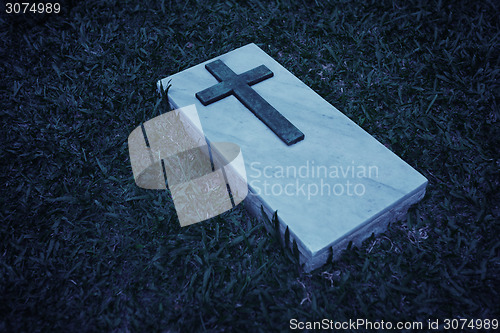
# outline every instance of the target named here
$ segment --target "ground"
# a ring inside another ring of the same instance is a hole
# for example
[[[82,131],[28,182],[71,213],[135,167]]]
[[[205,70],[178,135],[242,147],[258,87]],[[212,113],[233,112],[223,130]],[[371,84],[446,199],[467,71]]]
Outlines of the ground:
[[[7,14],[3,3],[0,19],[0,125],[1,197],[0,222],[0,331],[156,331],[171,332],[212,331],[287,331],[293,318],[304,321],[356,319],[423,322],[450,319],[499,319],[500,235],[499,154],[499,5],[493,1],[241,1],[124,1],[98,0],[82,2],[61,2],[60,14]],[[387,231],[343,252],[341,258],[307,274],[299,269],[295,257],[240,206],[210,221],[180,228],[168,191],[146,191],[135,186],[128,157],[127,136],[138,125],[168,109],[155,90],[155,81],[253,41],[290,71],[430,180],[425,198],[411,209],[407,219],[390,225]]]

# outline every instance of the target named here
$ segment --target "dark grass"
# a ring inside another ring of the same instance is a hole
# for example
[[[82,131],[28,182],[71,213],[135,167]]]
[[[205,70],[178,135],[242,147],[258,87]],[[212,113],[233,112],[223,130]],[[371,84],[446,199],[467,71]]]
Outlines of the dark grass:
[[[237,4],[233,2],[115,1],[100,0],[63,4],[62,15],[6,15],[2,10],[0,25],[1,206],[0,217],[0,331],[260,331],[287,330],[290,318],[344,320],[362,318],[387,321],[456,318],[499,318],[500,243],[499,234],[499,74],[500,34],[498,1],[420,1],[256,2]],[[308,274],[301,272],[290,254],[240,207],[210,221],[180,229],[168,192],[142,190],[134,184],[127,150],[127,135],[142,122],[167,110],[154,90],[157,80],[248,43],[254,42],[341,111],[427,177],[430,181],[424,200],[410,210],[407,220],[392,224],[386,232],[344,252],[341,259]]]

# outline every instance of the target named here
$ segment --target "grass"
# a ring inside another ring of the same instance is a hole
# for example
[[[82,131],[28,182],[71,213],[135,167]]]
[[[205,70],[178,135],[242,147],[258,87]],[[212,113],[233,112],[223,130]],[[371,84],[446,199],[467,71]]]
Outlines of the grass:
[[[0,231],[0,331],[162,331],[166,332],[217,331],[287,331],[290,318],[313,321],[327,318],[338,321],[361,318],[389,321],[422,321],[450,318],[499,318],[500,243],[499,142],[500,49],[499,6],[495,1],[264,1],[156,1],[152,2],[98,0],[64,3],[61,15],[0,15],[1,190]],[[240,206],[212,220],[181,229],[168,192],[142,190],[133,183],[126,137],[136,126],[166,110],[154,89],[157,80],[253,41],[322,96],[429,179],[426,197],[410,211],[406,220],[392,224],[385,233],[366,240],[362,246],[346,249],[340,259],[308,274],[299,270],[291,255],[264,228],[262,224],[248,217]]]

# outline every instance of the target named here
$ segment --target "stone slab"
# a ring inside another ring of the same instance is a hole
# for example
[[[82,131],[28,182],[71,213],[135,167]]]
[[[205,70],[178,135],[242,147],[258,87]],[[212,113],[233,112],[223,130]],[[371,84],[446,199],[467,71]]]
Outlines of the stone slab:
[[[331,253],[335,257],[352,241],[357,244],[370,235],[384,230],[391,221],[404,218],[408,207],[417,202],[424,196],[427,179],[325,100],[253,43],[242,47],[168,77],[160,81],[165,88],[170,80],[171,87],[168,92],[169,101],[174,109],[195,104],[206,137],[209,142],[233,142],[239,145],[244,159],[249,191],[244,207],[259,218],[262,206],[269,216],[277,210],[282,234],[288,226],[290,235],[297,243],[305,270],[310,271],[324,264]],[[202,105],[194,94],[218,83],[217,79],[205,68],[205,64],[220,59],[238,75],[264,64],[275,75],[251,87],[300,130],[305,134],[305,139],[289,147],[239,101],[232,95],[206,106]]]

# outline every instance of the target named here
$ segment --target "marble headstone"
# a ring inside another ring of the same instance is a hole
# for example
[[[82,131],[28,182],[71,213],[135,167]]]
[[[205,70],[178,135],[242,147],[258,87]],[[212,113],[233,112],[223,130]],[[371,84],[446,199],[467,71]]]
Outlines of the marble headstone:
[[[292,243],[296,241],[305,270],[310,271],[323,265],[332,252],[335,258],[351,242],[357,245],[372,234],[384,231],[390,222],[404,218],[409,207],[424,197],[427,179],[325,100],[253,43],[242,47],[158,81],[158,87],[171,85],[168,91],[169,102],[175,109],[195,104],[207,142],[233,142],[240,146],[245,163],[248,192],[244,205],[256,217],[261,217],[261,206],[269,217],[277,210],[282,234],[288,228]],[[251,85],[252,89],[291,123],[303,134],[304,138],[296,142],[286,143],[244,105],[240,99],[231,94],[215,102],[202,104],[196,95],[219,82],[204,66],[219,59],[236,74],[243,74],[264,64],[274,75]]]

